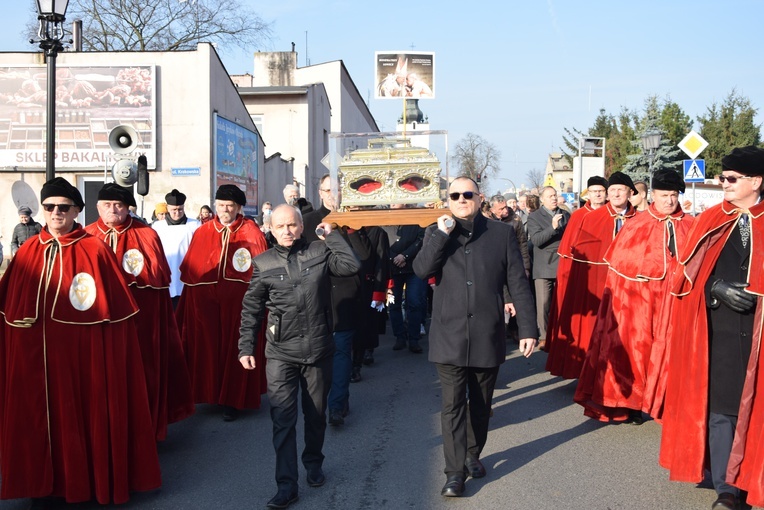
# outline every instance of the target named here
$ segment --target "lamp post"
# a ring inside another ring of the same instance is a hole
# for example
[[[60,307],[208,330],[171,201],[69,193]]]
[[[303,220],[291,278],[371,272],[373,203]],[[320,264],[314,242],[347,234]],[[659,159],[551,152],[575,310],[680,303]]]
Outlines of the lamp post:
[[[662,136],[661,132],[654,128],[650,128],[641,135],[644,153],[648,154],[649,159],[648,176],[649,180],[652,176],[652,170],[657,149],[660,147]]]
[[[513,181],[511,179],[505,178],[496,177],[495,179],[509,182],[512,186],[513,192],[516,193],[517,193],[517,188]]]
[[[40,48],[44,51],[47,61],[47,97],[46,148],[46,181],[55,178],[55,121],[56,115],[55,111],[56,105],[56,58],[59,52],[63,50],[62,39],[65,35],[63,25],[69,0],[37,0],[39,26],[38,33],[39,40],[32,39],[29,43],[39,43]]]

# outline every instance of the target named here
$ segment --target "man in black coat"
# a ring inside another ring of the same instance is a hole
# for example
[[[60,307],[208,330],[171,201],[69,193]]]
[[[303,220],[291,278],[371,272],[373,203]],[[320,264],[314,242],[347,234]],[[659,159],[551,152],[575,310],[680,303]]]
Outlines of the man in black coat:
[[[533,300],[513,226],[485,218],[480,212],[481,199],[477,184],[469,177],[458,177],[450,184],[449,207],[453,220],[446,214],[426,230],[422,247],[413,265],[415,273],[422,279],[435,278],[433,313],[429,338],[429,360],[435,362],[442,388],[441,420],[447,480],[440,494],[447,497],[460,496],[464,493],[465,469],[474,478],[485,476],[485,468],[478,458],[486,442],[492,397],[500,365],[505,361],[506,351],[504,314],[504,285],[510,290],[517,313],[521,352],[527,357],[534,351],[536,333]]]
[[[326,426],[325,413],[333,365],[334,343],[332,338],[330,276],[352,276],[360,269],[360,262],[347,242],[326,223],[319,224],[325,230],[325,242],[308,243],[301,237],[303,229],[302,217],[294,207],[280,204],[272,213],[272,231],[278,245],[252,259],[254,268],[251,281],[243,301],[239,346],[239,360],[245,369],[254,370],[257,334],[263,321],[267,320],[265,357],[269,399],[273,424],[273,443],[276,454],[276,479],[279,492],[266,504],[270,508],[285,508],[298,499],[298,475],[296,431],[298,390],[302,388],[302,406],[305,417],[305,447],[302,454],[302,462],[306,469],[308,485],[316,487],[323,485],[325,478],[322,469],[324,457],[322,450]]]

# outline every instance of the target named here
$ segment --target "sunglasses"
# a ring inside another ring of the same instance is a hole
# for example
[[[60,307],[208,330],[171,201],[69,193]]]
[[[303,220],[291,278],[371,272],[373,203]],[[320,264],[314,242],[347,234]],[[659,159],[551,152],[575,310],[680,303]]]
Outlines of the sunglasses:
[[[738,179],[750,179],[753,177],[751,176],[729,176],[719,175],[718,178],[721,183],[728,182],[732,184],[736,183]]]
[[[466,200],[470,200],[474,197],[475,193],[475,192],[470,191],[466,191],[461,193],[459,192],[454,192],[449,194],[449,198],[454,201],[455,201],[459,200],[460,196],[463,196]]]
[[[43,209],[47,212],[52,212],[57,206],[60,213],[66,213],[75,205],[71,204],[53,204],[47,203],[49,204],[42,204]]]

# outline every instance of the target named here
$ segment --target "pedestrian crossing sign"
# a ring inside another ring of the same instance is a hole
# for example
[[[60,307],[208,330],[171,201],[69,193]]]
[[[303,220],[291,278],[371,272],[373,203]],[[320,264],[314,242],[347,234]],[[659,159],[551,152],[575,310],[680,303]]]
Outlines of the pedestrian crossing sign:
[[[693,159],[691,160],[683,160],[684,180],[687,183],[697,182],[701,183],[705,182],[705,160],[701,159]]]

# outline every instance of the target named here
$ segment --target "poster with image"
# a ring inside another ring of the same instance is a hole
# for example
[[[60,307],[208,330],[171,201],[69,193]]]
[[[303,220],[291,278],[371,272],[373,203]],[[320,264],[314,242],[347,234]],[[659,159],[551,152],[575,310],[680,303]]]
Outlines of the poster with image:
[[[386,51],[388,52],[375,52],[375,99],[399,99],[403,98],[430,99],[435,98],[434,67],[434,52],[402,52]]]

